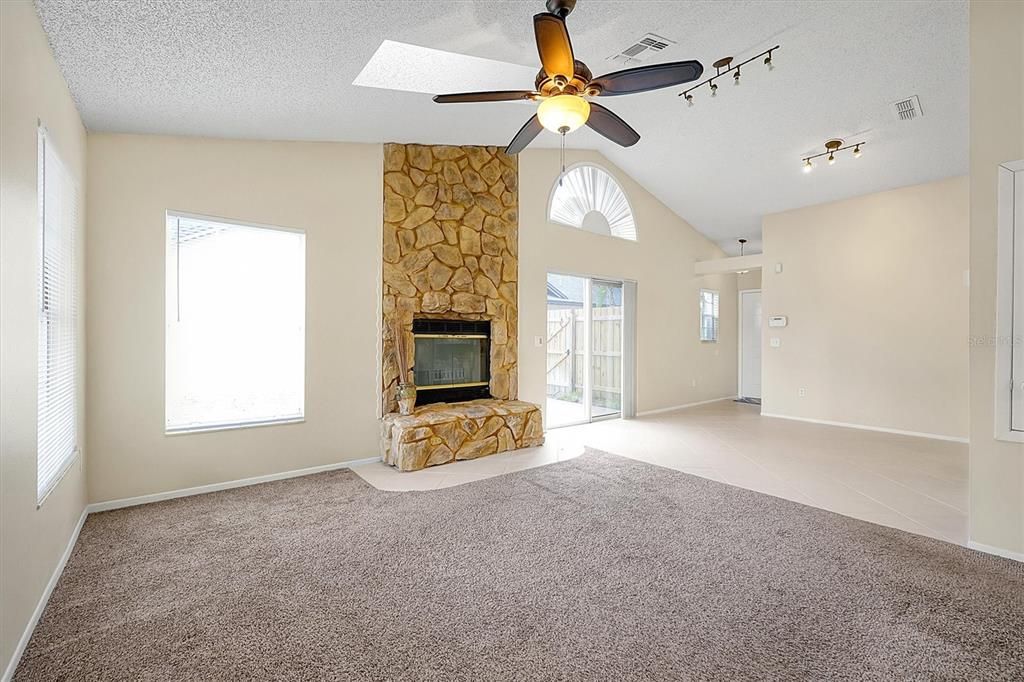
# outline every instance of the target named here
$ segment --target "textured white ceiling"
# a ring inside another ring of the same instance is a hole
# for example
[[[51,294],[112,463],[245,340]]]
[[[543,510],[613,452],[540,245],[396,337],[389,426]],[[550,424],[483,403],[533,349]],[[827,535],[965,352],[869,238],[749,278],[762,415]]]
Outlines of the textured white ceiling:
[[[600,100],[633,125],[643,137],[636,146],[622,150],[585,128],[567,138],[570,147],[598,149],[711,239],[729,246],[741,235],[757,246],[764,214],[968,172],[968,118],[967,9],[965,1],[741,2],[677,2],[633,0],[580,0],[568,22],[576,54],[597,74],[622,68],[606,59],[650,30],[676,41],[658,60],[701,59],[709,73],[714,59],[730,53],[742,58],[780,42],[774,73],[751,63],[738,88],[724,82],[715,101],[698,92],[695,108],[686,108],[676,89]],[[530,16],[544,8],[541,0],[489,1],[384,0],[349,2],[230,2],[219,0],[141,0],[99,3],[82,0],[37,0],[40,18],[89,130],[250,138],[485,144],[505,145],[531,112],[530,103],[435,105],[427,94],[357,86],[352,83],[385,39],[536,68]],[[818,150],[829,136],[852,137],[869,140],[864,157],[802,175],[799,157]],[[919,94],[925,116],[914,123],[897,123],[888,109],[891,101]],[[536,143],[556,147],[558,137],[545,132]]]

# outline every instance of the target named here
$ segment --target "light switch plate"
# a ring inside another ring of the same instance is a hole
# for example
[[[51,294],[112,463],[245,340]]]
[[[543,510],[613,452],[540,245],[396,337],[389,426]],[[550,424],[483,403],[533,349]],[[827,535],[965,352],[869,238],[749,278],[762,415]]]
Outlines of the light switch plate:
[[[534,346],[537,347],[543,347],[544,345],[544,337],[542,336],[535,336],[534,339]]]
[[[770,346],[774,348],[778,348],[781,347],[781,341],[780,337],[771,337],[770,340]]]

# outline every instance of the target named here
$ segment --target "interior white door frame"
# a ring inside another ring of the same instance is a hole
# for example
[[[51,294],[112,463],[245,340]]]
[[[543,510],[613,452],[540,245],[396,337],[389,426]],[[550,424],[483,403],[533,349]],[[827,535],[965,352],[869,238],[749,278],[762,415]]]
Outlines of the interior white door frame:
[[[743,398],[743,326],[744,322],[743,317],[743,295],[746,293],[762,293],[762,288],[740,289],[737,295],[737,308],[738,326],[737,363],[738,367],[737,378],[737,398]]]
[[[1024,387],[1015,385],[1020,375],[1018,368],[1014,368],[1015,298],[1015,250],[1019,245],[1015,244],[1016,233],[1020,235],[1016,221],[1021,209],[1016,205],[1021,192],[1018,183],[1024,182],[1024,160],[1002,164],[998,170],[997,269],[995,399],[995,439],[1024,443],[1024,431],[1014,429],[1013,418],[1013,400]]]

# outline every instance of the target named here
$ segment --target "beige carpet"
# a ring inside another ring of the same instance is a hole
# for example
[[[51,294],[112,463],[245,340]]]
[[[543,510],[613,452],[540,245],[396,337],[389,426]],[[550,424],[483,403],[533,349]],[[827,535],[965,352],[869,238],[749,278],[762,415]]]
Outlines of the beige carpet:
[[[16,673],[18,680],[485,679],[1024,679],[1024,565],[613,455],[592,452],[573,460],[439,491],[396,493],[378,491],[345,470],[89,516],[73,554]]]

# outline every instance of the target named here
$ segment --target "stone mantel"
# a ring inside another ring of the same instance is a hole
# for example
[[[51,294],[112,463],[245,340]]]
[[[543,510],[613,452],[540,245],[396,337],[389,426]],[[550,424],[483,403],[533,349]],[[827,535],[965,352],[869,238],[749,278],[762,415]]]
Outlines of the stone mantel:
[[[456,403],[438,403],[416,408],[412,415],[387,414],[383,419],[382,440],[382,457],[384,462],[403,471],[416,470],[457,460],[472,459],[500,452],[541,445],[544,441],[540,408],[534,404],[516,400],[485,399]]]

